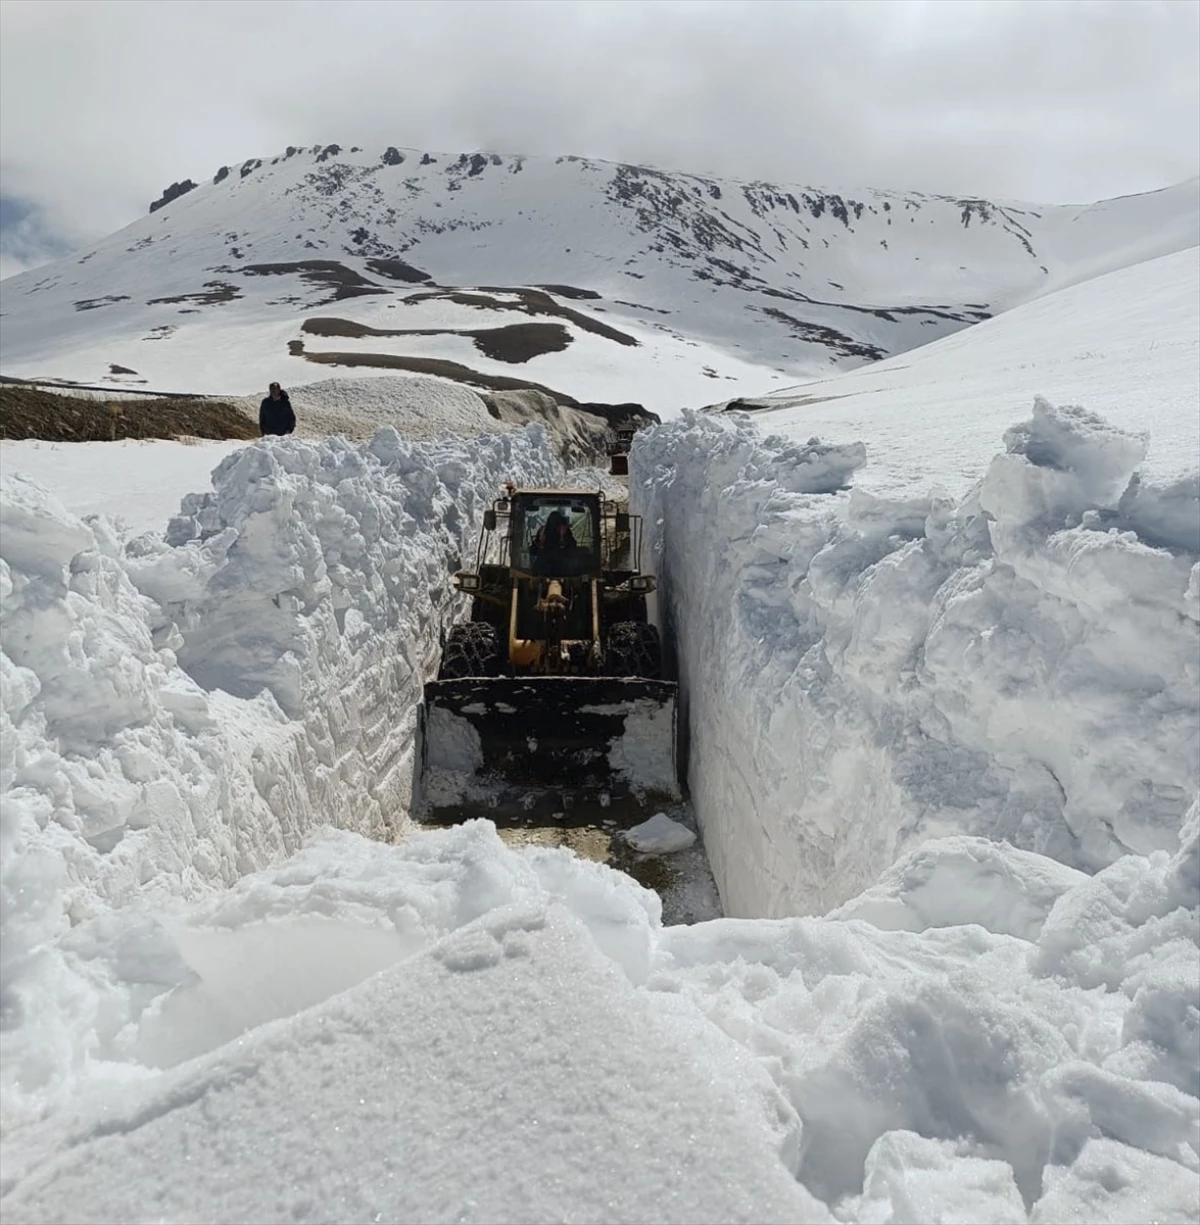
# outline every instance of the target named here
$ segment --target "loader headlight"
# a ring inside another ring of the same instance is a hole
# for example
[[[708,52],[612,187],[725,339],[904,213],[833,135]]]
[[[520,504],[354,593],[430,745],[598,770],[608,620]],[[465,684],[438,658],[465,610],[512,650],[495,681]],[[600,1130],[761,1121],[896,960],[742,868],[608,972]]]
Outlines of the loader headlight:
[[[631,592],[638,593],[646,593],[655,590],[655,581],[653,577],[649,576],[635,576],[630,579],[629,585]]]
[[[454,576],[454,584],[461,592],[475,592],[479,590],[480,586],[480,580],[478,575],[467,573],[459,573]]]

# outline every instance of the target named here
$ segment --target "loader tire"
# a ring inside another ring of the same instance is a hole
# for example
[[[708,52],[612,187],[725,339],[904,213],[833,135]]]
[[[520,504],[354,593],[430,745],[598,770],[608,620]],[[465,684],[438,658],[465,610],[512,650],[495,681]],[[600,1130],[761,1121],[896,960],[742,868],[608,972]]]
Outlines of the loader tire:
[[[657,679],[662,676],[661,645],[657,627],[640,622],[626,621],[612,625],[608,635],[607,650],[607,669],[612,676]]]
[[[498,633],[494,626],[483,622],[473,622],[454,626],[450,631],[445,646],[439,671],[439,679],[457,679],[473,677],[495,677],[502,672],[502,657]]]

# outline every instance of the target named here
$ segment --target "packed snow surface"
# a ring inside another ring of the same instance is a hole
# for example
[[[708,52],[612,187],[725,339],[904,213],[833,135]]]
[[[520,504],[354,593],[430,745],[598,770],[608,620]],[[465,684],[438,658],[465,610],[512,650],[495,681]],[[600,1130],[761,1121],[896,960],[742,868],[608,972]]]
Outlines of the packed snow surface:
[[[112,442],[68,443],[34,440],[0,441],[0,473],[18,473],[31,478],[54,493],[65,509],[82,518],[94,514],[107,514],[117,528],[135,534],[159,531],[178,510],[182,493],[207,488],[211,472],[223,458],[243,448],[245,443],[200,441],[188,445],[160,440],[124,440]]]
[[[489,414],[480,396],[470,389],[448,381],[431,377],[382,375],[374,378],[330,378],[288,387],[289,398],[297,416],[297,435],[315,438],[336,435],[359,441],[369,439],[381,428],[391,427],[404,437],[428,441],[449,430],[463,437],[511,429]],[[258,407],[267,390],[258,395],[246,396],[240,403],[257,420]]]
[[[410,823],[416,703],[445,626],[464,611],[446,578],[473,547],[479,516],[502,480],[563,480],[550,433],[538,426],[468,439],[269,440],[238,447],[153,532],[69,507],[4,452],[0,491],[0,1116],[5,1151],[0,1203],[6,1221],[425,1221],[1193,1221],[1200,1217],[1200,554],[1195,473],[1165,479],[1145,466],[1156,436],[1055,396],[1053,377],[996,426],[972,486],[914,493],[870,489],[876,435],[838,430],[819,443],[757,431],[750,417],[694,414],[639,435],[630,460],[679,665],[692,798],[729,919],[664,927],[659,898],[621,874],[558,849],[506,847],[487,820],[435,832]]]

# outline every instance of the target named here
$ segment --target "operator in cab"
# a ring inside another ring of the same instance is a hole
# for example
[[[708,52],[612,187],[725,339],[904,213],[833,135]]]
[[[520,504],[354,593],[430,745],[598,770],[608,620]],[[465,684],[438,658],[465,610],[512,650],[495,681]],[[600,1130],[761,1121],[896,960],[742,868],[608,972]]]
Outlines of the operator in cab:
[[[555,510],[549,516],[535,538],[535,548],[538,553],[561,551],[577,547],[577,543],[569,523],[561,511]]]
[[[530,550],[533,572],[544,575],[561,573],[569,562],[578,557],[578,544],[567,518],[560,510],[553,510],[533,539]]]

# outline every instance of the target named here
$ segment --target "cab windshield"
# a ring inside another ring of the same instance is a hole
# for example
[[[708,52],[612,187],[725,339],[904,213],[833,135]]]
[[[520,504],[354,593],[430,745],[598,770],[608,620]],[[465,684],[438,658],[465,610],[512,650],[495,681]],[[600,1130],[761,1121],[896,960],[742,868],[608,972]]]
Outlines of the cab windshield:
[[[589,573],[599,567],[599,539],[598,506],[594,500],[573,498],[569,495],[533,495],[518,500],[513,509],[513,564],[517,569],[540,575],[573,576]]]

